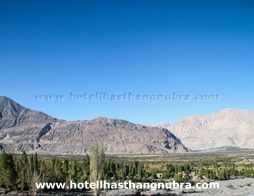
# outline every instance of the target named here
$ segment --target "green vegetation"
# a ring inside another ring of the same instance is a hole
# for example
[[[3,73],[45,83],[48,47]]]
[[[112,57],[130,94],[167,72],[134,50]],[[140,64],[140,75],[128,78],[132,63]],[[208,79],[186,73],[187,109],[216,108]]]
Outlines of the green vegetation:
[[[106,171],[104,167],[105,167],[105,156],[103,148],[101,147],[97,144],[96,144],[91,148],[90,159],[90,181],[93,182],[99,181],[103,179],[103,175]],[[97,196],[99,195],[100,191],[99,189],[94,189],[94,195]]]
[[[3,151],[0,157],[0,185],[4,185],[9,191],[12,187],[13,189],[16,185],[15,180],[16,182],[17,176],[17,172],[15,166],[14,160],[12,154],[9,153],[7,154],[4,152]]]
[[[221,152],[199,153],[182,153],[162,154],[140,155],[127,155],[129,154],[121,155],[110,155],[109,157],[113,159],[114,160],[119,161],[128,162],[136,160],[151,165],[157,165],[164,166],[164,168],[167,163],[177,164],[190,163],[197,165],[202,162],[212,162],[217,163],[221,165],[226,165],[230,162],[232,162],[239,166],[250,166],[254,167],[254,151],[248,152],[250,151],[244,151],[240,152]]]
[[[174,180],[178,182],[189,182],[217,180],[225,180],[237,177],[254,177],[254,167],[250,165],[245,166],[237,165],[233,162],[229,160],[224,162],[218,162],[213,159],[198,162],[196,161],[188,163],[185,160],[180,163],[167,162],[154,164],[154,160],[152,163],[133,160],[128,161],[118,158],[110,156],[105,156],[103,150],[100,146],[96,145],[91,150],[91,154],[90,155],[75,157],[59,157],[53,156],[49,157],[37,156],[37,154],[29,155],[25,153],[14,158],[12,154],[8,153],[2,152],[0,156],[0,186],[6,188],[6,190],[28,191],[35,193],[38,191],[35,186],[35,182],[60,182],[68,184],[70,180],[77,183],[86,181],[93,182],[97,180],[106,180],[109,182],[115,182],[119,181],[130,180],[133,182],[164,182],[170,180]],[[95,195],[98,195],[100,190],[96,190]]]

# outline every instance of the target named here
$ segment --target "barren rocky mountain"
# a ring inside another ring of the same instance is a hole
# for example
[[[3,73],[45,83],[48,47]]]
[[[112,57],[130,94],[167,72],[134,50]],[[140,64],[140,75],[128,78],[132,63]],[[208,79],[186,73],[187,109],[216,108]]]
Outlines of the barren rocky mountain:
[[[230,146],[244,148],[250,148],[254,149],[254,111],[245,110],[241,109],[226,109],[211,114],[203,115],[191,116],[170,125],[166,127],[171,132],[180,138],[185,145],[189,148],[193,150],[200,150],[205,149],[216,148],[226,146]]]
[[[17,126],[25,125],[33,123],[34,124],[53,122],[57,120],[41,112],[31,110],[21,106],[21,105],[6,97],[2,96],[0,96],[0,130]]]
[[[180,140],[165,128],[149,127],[132,123],[124,120],[101,118],[96,118],[92,120],[80,121],[66,121],[53,118],[43,113],[25,108],[6,97],[0,97],[0,147],[9,152],[20,152],[24,150],[28,152],[53,153],[64,154],[64,153],[75,154],[86,154],[94,143],[96,143],[103,145],[106,153],[165,153],[188,152],[188,149],[184,146]]]

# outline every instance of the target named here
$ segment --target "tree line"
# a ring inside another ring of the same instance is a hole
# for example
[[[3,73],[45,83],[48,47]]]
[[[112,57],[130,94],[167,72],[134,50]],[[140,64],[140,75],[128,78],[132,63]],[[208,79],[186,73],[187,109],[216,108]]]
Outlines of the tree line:
[[[130,180],[133,182],[143,182],[162,181],[168,179],[174,179],[178,182],[191,182],[193,179],[193,172],[200,178],[206,177],[206,178],[214,180],[225,180],[230,178],[233,176],[239,176],[254,177],[254,171],[253,167],[246,167],[240,170],[236,166],[233,162],[226,166],[221,166],[216,163],[202,163],[199,165],[194,165],[189,163],[183,164],[166,164],[165,169],[155,169],[151,168],[146,164],[137,161],[129,162],[121,162],[106,158],[103,149],[98,144],[92,147],[89,155],[84,156],[83,160],[69,159],[60,160],[59,158],[54,156],[50,159],[40,159],[36,153],[28,156],[24,151],[21,156],[14,158],[12,153],[2,152],[0,156],[0,186],[8,190],[27,191],[33,193],[37,192],[35,185],[36,182],[59,182],[68,184],[71,181],[78,183],[86,181],[93,182],[97,180],[106,180],[109,182],[115,182],[119,181]],[[99,194],[100,190],[95,190],[95,195]],[[157,174],[163,174],[160,176]]]

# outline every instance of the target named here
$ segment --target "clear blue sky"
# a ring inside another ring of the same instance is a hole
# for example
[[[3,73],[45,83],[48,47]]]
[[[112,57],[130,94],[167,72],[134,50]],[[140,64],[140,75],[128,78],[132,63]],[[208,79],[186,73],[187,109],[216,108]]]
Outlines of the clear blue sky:
[[[80,120],[91,119],[98,116],[125,119],[136,123],[173,122],[190,115],[208,113],[227,108],[242,108],[254,111],[254,3],[250,0],[227,1],[219,0],[201,1],[179,0],[136,0],[104,1],[86,0],[78,1],[52,0],[21,1],[0,0],[0,94],[11,98],[29,108],[42,111],[55,117],[70,120]],[[201,94],[219,94],[219,101],[158,101],[154,103],[142,101],[36,101],[35,94],[50,95],[62,94],[68,96],[70,92],[77,94],[103,92],[110,94],[118,94],[129,92],[136,94],[169,94],[175,92],[179,94],[189,94],[193,96]]]

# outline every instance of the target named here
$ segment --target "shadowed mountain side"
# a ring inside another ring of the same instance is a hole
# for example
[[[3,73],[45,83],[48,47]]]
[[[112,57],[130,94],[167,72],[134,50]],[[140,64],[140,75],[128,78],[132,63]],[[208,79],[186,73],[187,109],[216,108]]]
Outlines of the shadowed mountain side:
[[[167,153],[188,152],[189,150],[181,143],[180,139],[164,128],[149,127],[132,123],[124,120],[101,118],[101,117],[85,121],[65,121],[55,119],[41,112],[33,111],[23,107],[11,100],[5,97],[1,97],[0,102],[0,112],[2,116],[0,120],[0,142],[1,148],[9,152],[20,152],[24,150],[28,152],[54,153],[61,154],[69,153],[70,154],[86,154],[94,143],[96,143],[103,145],[106,153],[131,154],[144,154]]]

